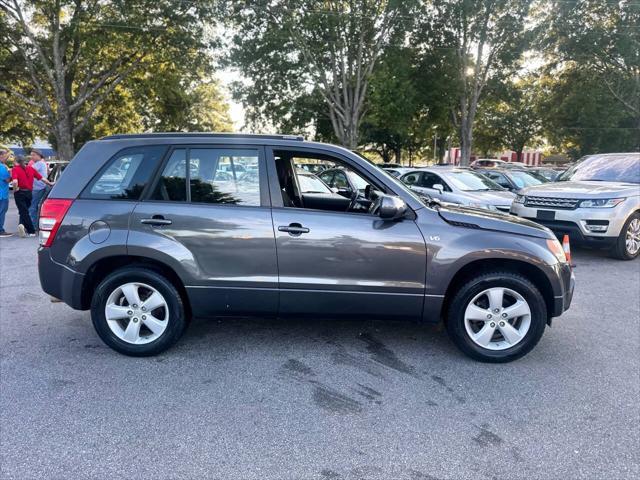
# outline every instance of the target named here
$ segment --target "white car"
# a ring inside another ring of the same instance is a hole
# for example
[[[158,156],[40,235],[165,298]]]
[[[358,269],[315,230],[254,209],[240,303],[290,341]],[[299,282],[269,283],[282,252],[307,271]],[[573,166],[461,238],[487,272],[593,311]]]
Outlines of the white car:
[[[452,167],[436,167],[416,169],[401,176],[401,180],[417,193],[426,195],[444,202],[458,204],[509,213],[515,194],[504,189],[488,178],[469,169]]]
[[[529,187],[521,191],[512,206],[511,213],[515,215],[533,220],[550,228],[559,236],[568,234],[572,242],[610,249],[617,258],[628,260],[636,258],[640,255],[640,153],[623,153],[619,154],[604,154],[587,156],[561,175],[556,183],[548,183]]]

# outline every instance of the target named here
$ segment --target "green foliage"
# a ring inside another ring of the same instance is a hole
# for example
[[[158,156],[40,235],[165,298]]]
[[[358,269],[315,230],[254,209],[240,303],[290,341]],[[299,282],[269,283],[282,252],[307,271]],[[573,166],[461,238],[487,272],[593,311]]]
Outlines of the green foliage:
[[[359,129],[364,116],[368,85],[375,66],[386,45],[402,42],[414,1],[387,0],[376,2],[368,0],[339,1],[289,0],[283,1],[261,0],[252,2],[226,2],[231,25],[236,29],[231,45],[228,61],[245,76],[248,82],[236,85],[236,96],[246,107],[249,124],[256,126],[272,125],[286,131],[303,131],[329,118],[334,137],[342,144],[351,148],[356,147],[360,134]],[[322,100],[323,110],[318,111],[318,99]]]
[[[609,1],[593,0],[569,1],[549,0],[549,8],[540,14],[548,29],[541,37],[540,45],[548,60],[546,67],[548,76],[558,80],[554,87],[550,79],[546,80],[552,97],[561,103],[555,106],[549,105],[550,98],[546,99],[547,110],[552,112],[552,123],[557,123],[565,114],[570,115],[559,126],[567,135],[560,139],[557,132],[552,132],[552,140],[558,145],[570,145],[575,151],[586,152],[625,148],[640,149],[640,4],[634,0]],[[567,84],[568,79],[579,82],[572,86]],[[601,112],[602,118],[598,121],[596,111]],[[558,97],[557,92],[564,92],[565,97]]]
[[[637,150],[640,139],[640,131],[635,123],[635,119],[613,99],[609,90],[598,77],[580,68],[570,68],[555,77],[546,76],[540,82],[542,90],[539,102],[539,109],[543,121],[544,133],[549,142],[561,151],[571,154],[574,158],[593,153],[630,151]]]
[[[539,141],[539,136],[541,132],[541,122],[537,106],[538,88],[532,77],[514,81],[499,82],[493,86],[487,99],[481,104],[478,121],[474,130],[474,136],[478,149],[484,154],[503,149],[512,150],[520,154],[526,146],[535,147]]]
[[[0,69],[0,90],[2,98],[13,112],[22,116],[40,131],[47,132],[57,145],[62,156],[67,159],[81,142],[95,135],[112,131],[166,128],[172,129],[205,128],[218,125],[225,113],[223,108],[217,120],[211,112],[201,112],[202,106],[212,107],[219,103],[219,94],[214,87],[200,87],[201,82],[211,81],[212,57],[206,51],[212,45],[206,30],[217,18],[216,1],[184,2],[177,0],[121,0],[90,2],[79,0],[28,0],[18,1],[0,0],[0,29],[4,34],[0,39],[0,49],[4,56]]]

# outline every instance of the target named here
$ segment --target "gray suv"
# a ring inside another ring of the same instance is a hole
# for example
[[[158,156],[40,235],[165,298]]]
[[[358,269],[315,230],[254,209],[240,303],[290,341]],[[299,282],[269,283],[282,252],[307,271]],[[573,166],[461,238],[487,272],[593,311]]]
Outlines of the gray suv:
[[[191,317],[237,316],[354,317],[410,320],[427,323],[444,321],[451,339],[466,354],[480,361],[505,362],[521,357],[535,346],[547,325],[570,306],[575,278],[557,239],[545,226],[495,212],[459,206],[446,207],[417,196],[389,174],[344,148],[283,136],[172,133],[168,134],[115,135],[87,143],[74,158],[41,207],[40,224],[39,274],[43,291],[77,309],[91,311],[93,325],[104,342],[121,353],[137,356],[157,354],[178,341]],[[321,189],[300,189],[300,165],[316,162],[354,172],[367,182],[366,190],[347,197]]]

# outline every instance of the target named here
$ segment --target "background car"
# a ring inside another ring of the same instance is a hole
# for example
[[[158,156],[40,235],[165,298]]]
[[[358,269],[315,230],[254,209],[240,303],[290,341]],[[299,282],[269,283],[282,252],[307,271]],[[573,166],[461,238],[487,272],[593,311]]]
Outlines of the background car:
[[[626,260],[637,258],[640,254],[640,153],[622,153],[618,154],[602,154],[585,157],[561,175],[558,182],[543,184],[525,188],[513,203],[511,213],[526,218],[534,220],[552,229],[558,236],[569,235],[572,241],[598,247],[610,249],[615,257]]]
[[[399,167],[393,168],[383,167],[382,169],[391,175],[397,178],[398,178],[402,175],[411,171],[415,170],[415,168],[405,167]]]
[[[511,169],[478,169],[476,171],[486,176],[502,187],[513,192],[517,192],[523,188],[530,186],[546,183],[546,179],[538,177],[528,171]]]
[[[502,168],[507,168],[512,169],[510,168],[517,169],[528,169],[528,165],[523,162],[513,161],[509,161],[511,162],[505,162],[505,165],[502,166]]]
[[[508,213],[515,195],[504,189],[488,178],[471,170],[460,168],[442,167],[440,168],[431,168],[417,169],[402,176],[401,180],[413,190],[421,194],[446,202],[499,211]]]
[[[335,189],[335,192],[348,198],[351,198],[356,190],[359,195],[363,195],[368,184],[364,179],[354,172],[350,170],[342,168],[334,168],[332,169],[328,169],[320,173],[318,176],[323,181],[331,188]]]
[[[321,172],[327,169],[328,167],[327,165],[320,163],[299,163],[295,165],[299,169],[305,170],[316,174]]]
[[[472,168],[498,168],[503,167],[507,162],[502,160],[496,159],[478,159],[471,163],[470,166]]]
[[[61,162],[51,162],[49,165],[49,169],[48,180],[54,183],[57,182],[60,177],[70,162],[65,162],[59,161]]]
[[[562,170],[555,169],[547,167],[533,167],[528,169],[528,172],[536,174],[545,178],[551,182],[556,181],[557,177],[562,173]]]

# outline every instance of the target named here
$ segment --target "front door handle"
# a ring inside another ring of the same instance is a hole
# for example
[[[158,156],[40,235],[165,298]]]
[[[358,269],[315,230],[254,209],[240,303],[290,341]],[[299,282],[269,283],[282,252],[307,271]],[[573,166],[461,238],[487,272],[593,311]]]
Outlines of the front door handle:
[[[161,215],[154,215],[150,218],[144,218],[139,221],[143,224],[147,224],[153,226],[158,226],[171,225],[172,221],[168,219],[166,219]]]
[[[293,236],[298,236],[304,233],[309,233],[311,229],[304,227],[298,223],[292,223],[287,226],[279,226],[277,231],[283,232],[287,232]]]

